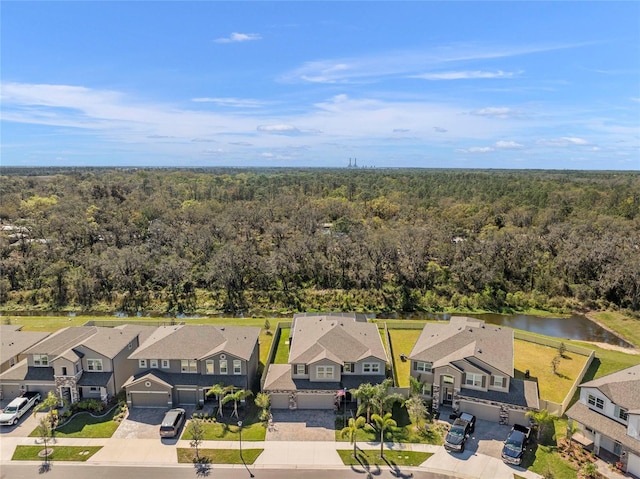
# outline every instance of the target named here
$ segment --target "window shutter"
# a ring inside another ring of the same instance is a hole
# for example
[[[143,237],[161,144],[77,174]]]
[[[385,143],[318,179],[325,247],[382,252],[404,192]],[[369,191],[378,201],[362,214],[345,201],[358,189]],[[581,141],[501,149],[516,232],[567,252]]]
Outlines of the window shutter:
[[[417,371],[417,362],[413,361],[413,371]]]
[[[486,387],[486,376],[483,375],[482,377],[481,386],[482,388]]]
[[[304,372],[305,374],[309,374],[308,365],[305,365],[304,368]]]
[[[496,385],[495,380],[495,376],[492,375],[490,379],[490,384],[491,386],[495,386]]]
[[[466,383],[466,373],[463,373],[462,376],[462,384],[465,385]]]

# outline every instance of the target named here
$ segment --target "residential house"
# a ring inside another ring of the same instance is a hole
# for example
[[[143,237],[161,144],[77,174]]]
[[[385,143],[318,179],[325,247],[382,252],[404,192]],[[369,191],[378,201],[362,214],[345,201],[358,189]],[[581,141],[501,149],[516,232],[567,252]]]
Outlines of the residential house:
[[[464,317],[452,317],[448,323],[429,323],[425,325],[409,356],[411,363],[411,376],[417,378],[423,385],[423,395],[432,400],[433,409],[436,413],[442,404],[454,410],[473,414],[478,418],[506,424],[527,424],[526,413],[539,407],[537,383],[533,381],[515,379],[513,361],[514,356],[513,329],[486,324],[480,320]]]
[[[129,355],[129,360],[133,362],[135,370],[125,383],[127,403],[130,407],[172,407],[176,405],[191,405],[202,404],[207,398],[206,394],[213,385],[220,384],[250,390],[258,383],[259,350],[259,339],[260,328],[252,327],[200,325],[171,325],[157,328],[143,344]]]
[[[48,336],[33,346],[24,351],[25,359],[0,375],[0,381],[4,395],[16,395],[24,391],[39,391],[43,396],[53,390],[58,396],[71,403],[87,398],[93,398],[105,400],[119,392],[130,374],[127,356],[138,346],[140,339],[155,328],[141,326],[125,325],[114,328],[86,326],[64,328]]]
[[[385,379],[388,358],[376,325],[366,322],[364,315],[334,313],[336,314],[301,314],[294,316],[289,339],[289,353],[288,364],[270,364],[263,388],[270,395],[272,409],[333,409],[336,403],[336,398],[341,395],[350,396],[347,390],[358,387],[362,383],[378,384]]]
[[[580,399],[565,414],[578,423],[580,434],[579,440],[596,454],[613,461],[621,463],[623,470],[640,478],[640,364],[635,366],[580,384]]]
[[[30,332],[22,331],[22,325],[0,325],[0,373],[4,372],[18,363],[27,356],[22,353],[49,335],[47,332]]]

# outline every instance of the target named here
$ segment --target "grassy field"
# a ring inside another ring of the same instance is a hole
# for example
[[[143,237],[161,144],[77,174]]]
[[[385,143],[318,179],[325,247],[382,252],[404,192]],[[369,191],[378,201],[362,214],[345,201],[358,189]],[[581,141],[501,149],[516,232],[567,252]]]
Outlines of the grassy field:
[[[400,355],[402,354],[409,355],[422,330],[418,329],[389,329],[394,355],[393,359],[398,381],[398,385],[401,387],[409,387],[410,365],[410,360],[402,361]]]
[[[280,334],[279,340],[277,346],[276,354],[274,360],[274,364],[287,364],[289,355],[289,344],[287,343],[289,339],[290,328],[282,328]]]
[[[587,317],[622,335],[627,341],[640,348],[640,320],[626,316],[618,312],[612,312],[606,311],[604,312],[595,312],[587,314]]]
[[[348,466],[361,466],[366,468],[369,466],[388,466],[392,468],[396,466],[418,466],[424,462],[434,454],[430,453],[409,451],[394,451],[384,450],[384,459],[380,458],[380,452],[378,449],[374,450],[357,450],[357,458],[352,457],[353,450],[337,450],[344,464]],[[396,477],[402,477],[399,473]]]
[[[551,361],[558,353],[558,349],[516,339],[514,343],[514,358],[515,378],[524,379],[526,370],[530,370],[531,379],[537,379],[540,398],[554,402],[561,403],[565,398],[586,362],[587,357],[573,353],[565,352],[564,356],[559,362],[557,374],[553,373]]]
[[[86,461],[102,448],[102,446],[60,446],[55,445],[47,447],[54,451],[48,457],[48,461],[75,461],[82,462]],[[15,450],[11,460],[34,461],[42,461],[45,459],[38,454],[45,448],[41,445],[29,446],[18,445]]]
[[[199,454],[200,458],[206,458],[206,461],[211,464],[243,464],[240,454],[239,449],[200,449]],[[194,463],[195,452],[192,448],[177,448],[178,463]],[[242,449],[244,462],[248,465],[252,465],[263,451],[263,449]]]

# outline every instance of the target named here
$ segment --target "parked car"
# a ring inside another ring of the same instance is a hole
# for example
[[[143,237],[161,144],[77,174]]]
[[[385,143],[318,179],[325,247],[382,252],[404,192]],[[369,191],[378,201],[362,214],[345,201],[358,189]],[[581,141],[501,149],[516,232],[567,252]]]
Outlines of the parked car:
[[[475,416],[465,413],[455,420],[446,436],[444,445],[445,449],[455,452],[463,452],[465,448],[465,443],[471,432],[473,432],[475,425]]]
[[[39,392],[26,392],[21,396],[11,401],[0,415],[0,425],[15,425],[24,414],[36,404],[40,402],[41,396]]]
[[[175,408],[168,411],[165,415],[161,424],[159,432],[161,437],[174,437],[178,435],[179,431],[185,420],[185,410],[181,408]]]
[[[508,464],[519,465],[521,464],[525,449],[529,439],[531,431],[531,428],[515,424],[511,430],[506,440],[505,440],[501,456],[504,462]]]

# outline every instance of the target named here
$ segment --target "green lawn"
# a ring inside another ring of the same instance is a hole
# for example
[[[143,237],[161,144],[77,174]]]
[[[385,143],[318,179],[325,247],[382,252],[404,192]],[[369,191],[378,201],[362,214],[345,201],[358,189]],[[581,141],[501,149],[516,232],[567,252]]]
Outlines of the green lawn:
[[[409,387],[410,365],[410,360],[403,361],[400,357],[401,354],[409,355],[422,331],[421,329],[389,329],[393,350],[393,359],[399,387]]]
[[[587,314],[588,317],[600,323],[623,336],[628,341],[640,349],[640,320],[630,317],[618,312],[604,311],[606,312],[595,312]]]
[[[380,458],[380,453],[379,449],[371,450],[357,450],[357,458],[352,458],[353,449],[348,450],[337,450],[344,464],[348,466],[361,466],[365,467],[372,466],[389,466],[393,468],[395,466],[419,466],[430,457],[434,454],[431,453],[408,451],[394,451],[384,450],[384,459]]]
[[[235,417],[230,419],[228,416],[222,422],[204,423],[204,440],[214,440],[239,441],[239,428]],[[242,441],[264,441],[266,436],[266,428],[263,422],[251,419],[243,419],[242,436]],[[181,439],[188,440],[192,439],[187,427],[185,426]]]
[[[288,339],[289,341],[290,328],[282,328],[280,334],[279,340],[277,346],[276,354],[274,360],[274,364],[287,364],[289,355],[289,348]]]
[[[515,339],[514,344],[514,366],[516,379],[524,379],[526,370],[530,370],[531,379],[537,379],[540,398],[558,403],[563,401],[585,364],[588,357],[572,353],[566,352],[565,357],[561,359],[558,368],[558,373],[554,374],[551,365],[551,361],[558,353],[558,349],[526,341]]]
[[[199,457],[207,459],[208,463],[213,464],[243,464],[239,449],[199,449]],[[178,463],[194,463],[195,452],[193,448],[177,448]],[[263,449],[243,449],[243,454],[244,462],[248,465],[254,464],[255,461],[263,451]]]
[[[102,448],[102,446],[58,446],[55,445],[47,447],[54,451],[48,457],[48,461],[77,461],[82,462],[86,461]],[[45,459],[37,455],[45,448],[41,445],[29,446],[18,445],[15,450],[11,460],[34,461],[42,461]]]
[[[111,437],[120,424],[112,420],[117,408],[115,408],[107,414],[101,417],[94,417],[88,413],[84,412],[79,413],[74,416],[71,421],[55,430],[55,437],[64,438],[107,438]],[[30,433],[29,437],[38,437],[37,429]]]

